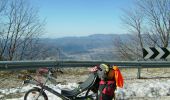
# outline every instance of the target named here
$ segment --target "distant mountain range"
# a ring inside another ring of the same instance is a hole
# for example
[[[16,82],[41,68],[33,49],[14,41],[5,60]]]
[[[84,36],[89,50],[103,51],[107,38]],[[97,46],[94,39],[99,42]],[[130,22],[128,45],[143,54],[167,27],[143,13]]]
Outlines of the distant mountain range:
[[[70,37],[58,38],[54,39],[46,38],[40,39],[40,42],[50,49],[50,51],[49,51],[51,55],[49,55],[48,59],[53,59],[58,58],[55,56],[59,56],[60,59],[78,60],[115,60],[119,58],[119,56],[115,50],[114,44],[114,40],[118,39],[116,38],[121,38],[124,40],[125,40],[129,37],[128,36],[127,34],[96,34],[94,35],[78,37]],[[58,53],[58,54],[55,53],[59,52]]]

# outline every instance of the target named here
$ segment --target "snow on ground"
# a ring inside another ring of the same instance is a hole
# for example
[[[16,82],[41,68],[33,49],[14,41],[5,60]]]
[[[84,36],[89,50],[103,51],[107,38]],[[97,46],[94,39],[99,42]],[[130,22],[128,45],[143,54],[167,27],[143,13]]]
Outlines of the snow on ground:
[[[122,99],[124,100],[129,99],[135,97],[155,97],[170,96],[170,79],[146,79],[148,80],[140,79],[141,80],[134,79],[136,80],[127,81],[126,79],[125,83],[124,88],[120,89],[119,87],[116,91],[116,96],[117,100]],[[0,93],[2,94],[19,93],[19,92],[24,93],[33,87],[35,87],[32,85],[28,85],[21,88],[22,89],[18,88],[4,89],[0,89]],[[51,84],[49,86],[59,92],[60,92],[61,89],[65,88],[70,90],[73,89],[79,85],[75,83],[68,83],[67,85],[63,85],[59,84],[55,86]],[[49,100],[59,100],[61,99],[57,98],[58,97],[48,92],[46,92],[48,96]],[[19,98],[7,99],[5,100],[23,100],[23,97]],[[0,99],[3,98],[3,95],[0,95]]]
[[[124,88],[122,89],[117,89],[116,94],[118,99],[128,99],[132,97],[157,97],[166,96],[170,96],[170,79],[163,79],[165,80],[159,79],[152,80],[148,79],[150,80],[142,80],[134,81],[134,83],[125,84]]]
[[[19,88],[5,89],[0,89],[0,93],[5,94],[16,93],[21,92],[19,93],[24,93],[28,91],[28,90],[34,88],[32,87],[37,87],[34,85],[29,85],[25,86],[21,87],[23,88]],[[78,87],[78,84],[74,83],[68,83],[67,85],[63,85],[59,84],[57,85],[49,84],[48,86],[58,92],[61,93],[61,89],[66,89],[70,90],[75,88]],[[59,98],[51,93],[47,91],[44,92],[46,92],[49,99],[50,100],[63,100]],[[24,96],[20,98],[6,99],[7,100],[24,100]],[[0,99],[1,100],[1,98],[4,96],[2,95],[1,94]]]

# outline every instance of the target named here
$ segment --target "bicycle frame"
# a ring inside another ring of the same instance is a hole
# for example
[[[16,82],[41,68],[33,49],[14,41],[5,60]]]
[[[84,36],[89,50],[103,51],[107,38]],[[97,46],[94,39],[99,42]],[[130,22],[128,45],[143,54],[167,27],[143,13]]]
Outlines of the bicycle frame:
[[[40,87],[35,87],[33,88],[37,88],[41,91],[42,91],[41,93],[40,91],[40,96],[42,92],[46,91],[45,90],[52,93],[53,94],[64,100],[68,100],[77,99],[75,100],[80,99],[82,99],[80,100],[87,98],[87,93],[91,90],[89,89],[88,89],[85,96],[79,97],[74,97],[76,98],[72,97],[68,97],[62,94],[47,86],[46,87],[46,82],[47,84],[48,80],[54,80],[55,78],[51,76],[53,74],[49,71],[48,70],[47,78],[45,82],[43,83],[40,82],[36,80],[36,79],[29,75],[27,76],[28,78],[28,80],[24,80],[24,84],[33,84],[38,86]]]
[[[42,91],[46,90],[59,97],[63,99],[64,100],[71,100],[71,99],[63,95],[51,88],[47,86],[46,87],[46,82],[47,84],[48,80],[54,80],[55,78],[51,76],[53,74],[49,71],[51,70],[48,70],[47,78],[45,82],[43,83],[42,83],[38,81],[34,78],[32,76],[28,75],[27,76],[28,79],[26,80],[24,80],[23,84],[31,84],[39,86],[40,87],[35,87],[33,88],[37,88],[41,90]]]

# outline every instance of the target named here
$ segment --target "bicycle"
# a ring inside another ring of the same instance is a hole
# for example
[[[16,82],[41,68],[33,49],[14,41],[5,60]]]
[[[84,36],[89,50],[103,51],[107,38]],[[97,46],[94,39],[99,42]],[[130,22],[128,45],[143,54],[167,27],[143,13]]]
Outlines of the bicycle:
[[[49,87],[45,84],[50,80],[53,81],[57,78],[54,78],[52,75],[52,70],[50,69],[44,69],[46,70],[42,70],[42,74],[43,73],[47,74],[47,77],[44,83],[36,79],[30,75],[26,75],[26,77],[27,79],[22,83],[27,84],[32,84],[36,85],[36,86],[26,92],[24,96],[24,100],[48,100],[48,97],[46,93],[44,92],[46,91],[50,92],[63,100],[96,100],[98,96],[97,95],[98,88],[99,84],[99,80],[98,76],[96,72],[90,74],[90,76],[81,84],[76,88],[72,90],[61,90],[61,93],[60,93]],[[78,96],[83,92],[85,92],[85,95],[83,96]],[[92,94],[90,94],[90,91],[92,91]]]

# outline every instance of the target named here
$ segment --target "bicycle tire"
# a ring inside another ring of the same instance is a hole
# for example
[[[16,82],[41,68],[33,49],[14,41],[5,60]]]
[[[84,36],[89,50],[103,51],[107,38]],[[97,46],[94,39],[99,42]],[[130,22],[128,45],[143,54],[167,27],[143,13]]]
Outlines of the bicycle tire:
[[[88,89],[85,95],[85,96],[87,99],[86,100],[97,100],[98,95],[97,97],[96,92],[94,92],[94,91],[90,89],[89,91]],[[89,94],[91,90],[92,94]],[[94,95],[96,96],[92,96],[93,95]],[[95,99],[93,98],[95,97]]]
[[[34,99],[33,98],[32,96],[32,99],[29,98],[29,96],[28,98],[29,94],[34,93],[35,95],[36,91],[38,93],[40,93],[41,89],[37,88],[32,88],[34,89],[30,89],[29,92],[28,90],[24,96],[24,100],[32,100],[36,100]],[[40,97],[43,97],[44,99],[44,100],[48,100],[48,98],[45,92],[43,90]],[[39,99],[35,99],[37,100],[39,100]],[[43,100],[41,99],[40,100]]]

